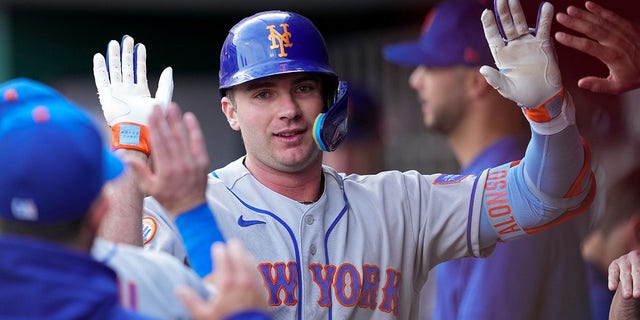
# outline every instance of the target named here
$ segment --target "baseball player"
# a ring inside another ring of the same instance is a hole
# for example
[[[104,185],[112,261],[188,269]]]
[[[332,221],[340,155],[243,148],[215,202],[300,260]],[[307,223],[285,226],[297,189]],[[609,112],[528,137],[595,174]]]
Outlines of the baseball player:
[[[0,163],[5,170],[0,177],[0,274],[0,319],[146,319],[121,307],[118,302],[118,286],[115,273],[109,268],[92,258],[89,252],[101,220],[109,209],[108,199],[103,190],[107,181],[115,179],[123,170],[123,164],[104,148],[100,133],[90,116],[49,88],[27,79],[16,79],[0,85],[0,144],[2,148]]]
[[[0,140],[4,149],[0,161],[7,169],[11,165],[18,166],[0,178],[0,250],[3,255],[0,301],[0,318],[44,317],[62,319],[138,319],[142,315],[158,319],[189,319],[199,315],[198,309],[188,305],[191,315],[173,293],[178,289],[189,292],[189,304],[208,298],[212,307],[209,316],[200,319],[216,319],[221,316],[238,316],[251,315],[258,319],[267,319],[263,311],[264,293],[250,288],[260,284],[259,279],[252,281],[250,277],[257,277],[249,256],[241,254],[245,250],[238,242],[225,246],[217,245],[212,253],[221,265],[207,282],[233,293],[233,299],[209,293],[201,279],[181,262],[169,254],[124,244],[115,244],[100,238],[93,238],[103,219],[110,214],[107,194],[102,187],[108,177],[111,182],[124,172],[122,162],[102,147],[101,135],[90,117],[51,88],[29,79],[15,79],[0,85]],[[47,295],[37,302],[30,298],[45,291]],[[234,280],[220,282],[216,277]],[[79,252],[86,249],[86,257]]]
[[[331,69],[322,35],[308,19],[292,12],[268,11],[244,19],[231,29],[221,51],[220,84],[222,109],[231,128],[241,132],[247,155],[198,179],[196,166],[205,153],[201,135],[188,113],[182,120],[178,107],[172,103],[165,111],[154,107],[146,123],[132,123],[142,134],[117,148],[150,146],[153,171],[142,161],[131,162],[143,192],[159,203],[158,209],[175,218],[189,257],[199,275],[208,272],[199,262],[211,231],[220,230],[225,238],[238,237],[256,258],[274,319],[412,319],[418,315],[417,294],[430,268],[442,261],[467,256],[483,257],[491,253],[496,241],[506,241],[531,234],[573,216],[591,204],[595,188],[588,155],[575,124],[573,101],[563,88],[549,35],[553,9],[549,2],[542,5],[536,34],[530,32],[518,1],[498,0],[498,20],[487,10],[481,17],[487,38],[500,71],[485,66],[480,71],[500,93],[520,104],[534,132],[524,159],[489,169],[477,176],[388,171],[373,175],[343,175],[322,164],[322,152],[336,149],[347,132],[346,97],[348,88]],[[108,93],[108,81],[97,81],[100,95]],[[133,111],[140,101],[120,99]],[[97,59],[99,69],[103,68],[104,60]],[[103,104],[106,113],[112,106]]]

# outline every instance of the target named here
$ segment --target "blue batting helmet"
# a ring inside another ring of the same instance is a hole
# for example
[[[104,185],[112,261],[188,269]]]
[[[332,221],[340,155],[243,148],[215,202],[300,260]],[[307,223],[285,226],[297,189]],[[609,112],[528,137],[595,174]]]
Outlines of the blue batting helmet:
[[[324,38],[310,20],[296,13],[280,11],[265,11],[246,18],[231,28],[222,48],[220,56],[219,89],[224,96],[225,89],[253,80],[280,74],[300,72],[308,72],[321,74],[325,80],[328,111],[319,115],[314,127],[314,140],[323,151],[333,151],[343,139],[347,131],[347,94],[348,87],[345,82],[340,81],[330,65]]]
[[[224,89],[256,79],[278,74],[297,72],[315,72],[337,78],[330,65],[324,40],[320,33],[310,20],[298,14],[280,11],[265,11],[243,19],[230,30],[221,50],[219,79],[220,83],[219,89]]]

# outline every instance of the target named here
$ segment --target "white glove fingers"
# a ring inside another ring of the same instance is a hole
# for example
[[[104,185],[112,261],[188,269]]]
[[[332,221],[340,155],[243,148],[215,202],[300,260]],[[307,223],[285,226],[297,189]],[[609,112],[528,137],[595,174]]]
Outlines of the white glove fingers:
[[[108,45],[106,61],[107,65],[107,70],[111,83],[122,83],[122,76],[120,54],[120,46],[118,42],[114,40],[111,40]]]
[[[93,58],[93,71],[95,84],[99,94],[101,95],[106,94],[110,87],[109,79],[106,65],[105,58],[100,53],[96,53]]]
[[[497,15],[496,20],[500,21],[499,22],[499,27],[501,28],[502,34],[506,41],[510,41],[520,36],[519,35],[515,27],[514,22],[512,18],[511,13],[509,6],[508,0],[495,0],[495,8]]]
[[[134,72],[133,55],[134,39],[126,34],[122,39],[121,44],[121,58],[123,83],[128,84],[134,84]]]
[[[166,67],[163,71],[160,76],[158,84],[158,88],[155,95],[155,98],[158,103],[163,111],[165,111],[168,105],[171,103],[174,86],[173,82],[172,69],[171,67]]]
[[[517,37],[528,34],[530,33],[529,28],[527,24],[525,15],[519,0],[509,0],[509,6],[513,21],[516,29]]]
[[[553,19],[553,15],[554,9],[552,4],[548,2],[543,2],[540,6],[538,12],[538,18],[536,30],[536,38],[543,40],[550,40],[551,26]]]
[[[146,54],[146,48],[143,44],[139,43],[134,46],[133,57],[133,64],[135,65],[134,74],[134,83],[147,84]]]
[[[481,16],[481,20],[483,25],[484,34],[495,61],[496,58],[496,51],[500,48],[504,47],[504,41],[499,29],[492,11],[488,10],[484,10]]]

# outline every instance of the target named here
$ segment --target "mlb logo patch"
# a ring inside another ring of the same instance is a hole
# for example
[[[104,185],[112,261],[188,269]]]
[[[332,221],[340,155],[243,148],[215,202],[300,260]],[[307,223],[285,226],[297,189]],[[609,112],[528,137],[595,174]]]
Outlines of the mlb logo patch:
[[[156,233],[157,228],[157,224],[155,219],[154,218],[149,216],[145,216],[142,221],[143,245],[148,243],[153,239]]]
[[[433,184],[453,184],[458,183],[468,176],[466,175],[462,175],[446,174],[442,174],[435,180],[434,180]]]
[[[11,202],[11,209],[14,217],[19,220],[28,221],[34,221],[38,220],[39,215],[38,213],[38,209],[33,199],[21,198],[13,198]]]

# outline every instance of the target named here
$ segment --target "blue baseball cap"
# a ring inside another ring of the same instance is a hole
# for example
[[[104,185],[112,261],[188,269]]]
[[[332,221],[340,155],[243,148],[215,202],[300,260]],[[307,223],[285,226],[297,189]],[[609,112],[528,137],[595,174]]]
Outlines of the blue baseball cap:
[[[24,78],[19,78],[0,85],[0,167],[3,171],[0,175],[0,218],[8,220],[16,220],[41,224],[68,222],[84,216],[101,191],[105,182],[118,176],[124,169],[123,163],[106,148],[99,130],[89,114],[54,90],[40,83]]]
[[[444,67],[457,65],[474,66],[489,65],[494,67],[494,61],[485,38],[480,16],[484,10],[490,8],[483,0],[449,0],[441,3],[432,9],[427,15],[423,23],[420,37],[414,41],[385,46],[383,49],[384,55],[387,60],[398,64],[411,66]]]

